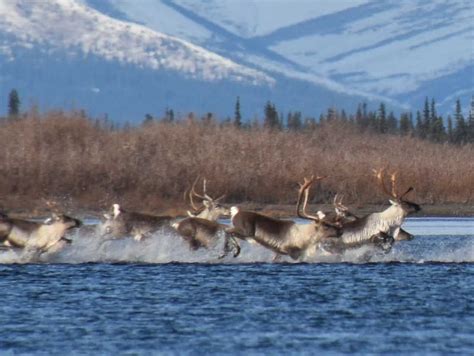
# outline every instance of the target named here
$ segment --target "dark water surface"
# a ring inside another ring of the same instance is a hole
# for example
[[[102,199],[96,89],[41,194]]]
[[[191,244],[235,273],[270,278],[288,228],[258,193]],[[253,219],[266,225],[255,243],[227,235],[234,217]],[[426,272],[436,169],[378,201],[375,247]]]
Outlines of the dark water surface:
[[[399,244],[389,259],[376,263],[249,263],[152,263],[0,264],[0,289],[3,297],[0,306],[0,354],[141,354],[176,353],[207,354],[226,353],[274,355],[291,353],[322,354],[473,354],[474,348],[474,232],[470,230],[473,220],[463,220],[438,227],[439,219],[430,226],[426,220],[412,221],[407,226],[418,233],[416,240]],[[430,234],[421,234],[420,227]]]

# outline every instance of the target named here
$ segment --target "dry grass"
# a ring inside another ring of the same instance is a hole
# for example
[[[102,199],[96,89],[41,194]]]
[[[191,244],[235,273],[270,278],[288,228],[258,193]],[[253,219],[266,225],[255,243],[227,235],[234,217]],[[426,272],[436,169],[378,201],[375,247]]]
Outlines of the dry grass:
[[[0,127],[0,139],[2,143],[0,154],[0,192],[4,208],[16,207],[26,209],[43,204],[43,199],[55,199],[65,205],[88,209],[102,209],[117,201],[127,206],[146,211],[153,211],[184,206],[183,193],[198,175],[208,177],[210,193],[216,194],[227,193],[227,203],[254,202],[262,204],[292,204],[296,199],[297,181],[310,174],[329,175],[314,191],[313,203],[330,202],[336,192],[343,193],[348,204],[380,203],[387,200],[377,187],[371,174],[371,169],[384,166],[400,172],[400,190],[414,185],[416,191],[411,199],[420,203],[439,204],[455,203],[470,204],[474,201],[474,145],[459,146],[435,144],[413,138],[355,132],[351,125],[327,124],[310,132],[293,133],[258,129],[238,130],[233,127],[187,120],[178,124],[158,122],[141,127],[124,130],[111,130],[76,113],[51,112],[41,117],[33,112],[20,120],[3,122]]]

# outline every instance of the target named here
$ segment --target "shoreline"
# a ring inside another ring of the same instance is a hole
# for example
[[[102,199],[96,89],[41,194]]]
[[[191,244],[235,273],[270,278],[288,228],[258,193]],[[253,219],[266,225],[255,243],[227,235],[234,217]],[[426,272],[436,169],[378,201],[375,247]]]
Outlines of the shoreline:
[[[422,210],[415,214],[409,216],[411,217],[469,217],[474,218],[474,205],[470,204],[436,204],[432,205],[422,205]],[[223,204],[226,206],[237,206],[243,209],[258,212],[272,217],[288,219],[296,217],[295,205],[283,204],[235,203],[233,204]],[[13,209],[2,209],[1,211],[9,216],[21,218],[40,218],[48,216],[52,210],[45,208],[39,208],[29,209],[17,207]],[[98,219],[110,209],[99,210],[82,207],[68,207],[57,211],[85,219]],[[182,206],[171,206],[168,208],[154,211],[135,209],[131,207],[127,210],[137,211],[154,215],[167,215],[179,217],[187,217],[186,211],[190,207]],[[390,204],[373,204],[360,207],[354,207],[348,206],[353,213],[361,217],[371,213],[384,211]],[[324,212],[330,212],[334,209],[332,204],[316,204],[307,206],[309,210],[314,212],[320,210]]]

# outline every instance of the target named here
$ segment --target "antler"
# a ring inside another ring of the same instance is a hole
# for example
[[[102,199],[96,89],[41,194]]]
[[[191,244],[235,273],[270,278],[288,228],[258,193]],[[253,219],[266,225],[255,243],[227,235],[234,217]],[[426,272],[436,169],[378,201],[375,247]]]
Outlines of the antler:
[[[298,196],[297,207],[297,216],[304,219],[308,219],[316,221],[320,221],[321,219],[320,217],[308,214],[306,210],[309,194],[309,190],[312,184],[316,181],[323,179],[324,177],[319,176],[315,178],[313,174],[310,179],[304,178],[304,183],[300,185]],[[304,193],[304,199],[302,212],[300,212],[301,202]]]
[[[393,179],[392,182],[392,192],[390,192],[387,188],[385,184],[384,177],[385,172],[385,168],[382,168],[378,170],[373,170],[375,176],[379,183],[384,193],[394,198],[396,198],[396,195],[393,195],[394,190]]]
[[[195,204],[193,198],[193,196],[195,196],[202,199],[206,199],[204,197],[199,195],[195,190],[195,186],[199,179],[200,179],[199,175],[194,181],[188,196],[189,196],[191,206],[193,210],[198,211],[202,210],[203,208],[204,207],[198,208]]]
[[[215,199],[214,199],[209,195],[207,193],[207,181],[204,177],[203,182],[203,193],[202,195],[196,192],[195,187],[200,177],[198,176],[194,182],[191,189],[189,193],[189,197],[191,205],[194,210],[198,212],[203,210],[205,208],[203,207],[199,208],[195,205],[193,197],[196,197],[205,201],[216,203],[225,197],[225,193],[219,197]]]
[[[338,210],[344,211],[348,211],[348,208],[344,205],[342,203],[344,195],[339,196],[339,194],[336,194],[334,198],[333,203],[335,210],[340,209]]]
[[[396,185],[397,177],[398,172],[393,172],[391,175],[391,185],[392,195],[394,198],[398,198],[400,196],[397,193],[396,189]]]

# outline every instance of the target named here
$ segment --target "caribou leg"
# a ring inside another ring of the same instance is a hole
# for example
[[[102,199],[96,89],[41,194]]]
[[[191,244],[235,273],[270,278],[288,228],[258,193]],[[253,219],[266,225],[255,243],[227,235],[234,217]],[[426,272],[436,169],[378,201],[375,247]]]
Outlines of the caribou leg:
[[[219,256],[219,260],[227,256],[229,252],[234,251],[233,256],[235,258],[239,256],[240,252],[241,251],[240,246],[233,236],[230,236],[226,234],[223,254]]]
[[[275,253],[275,256],[273,257],[272,262],[277,263],[275,262],[280,262],[282,258],[282,255],[279,253]]]

